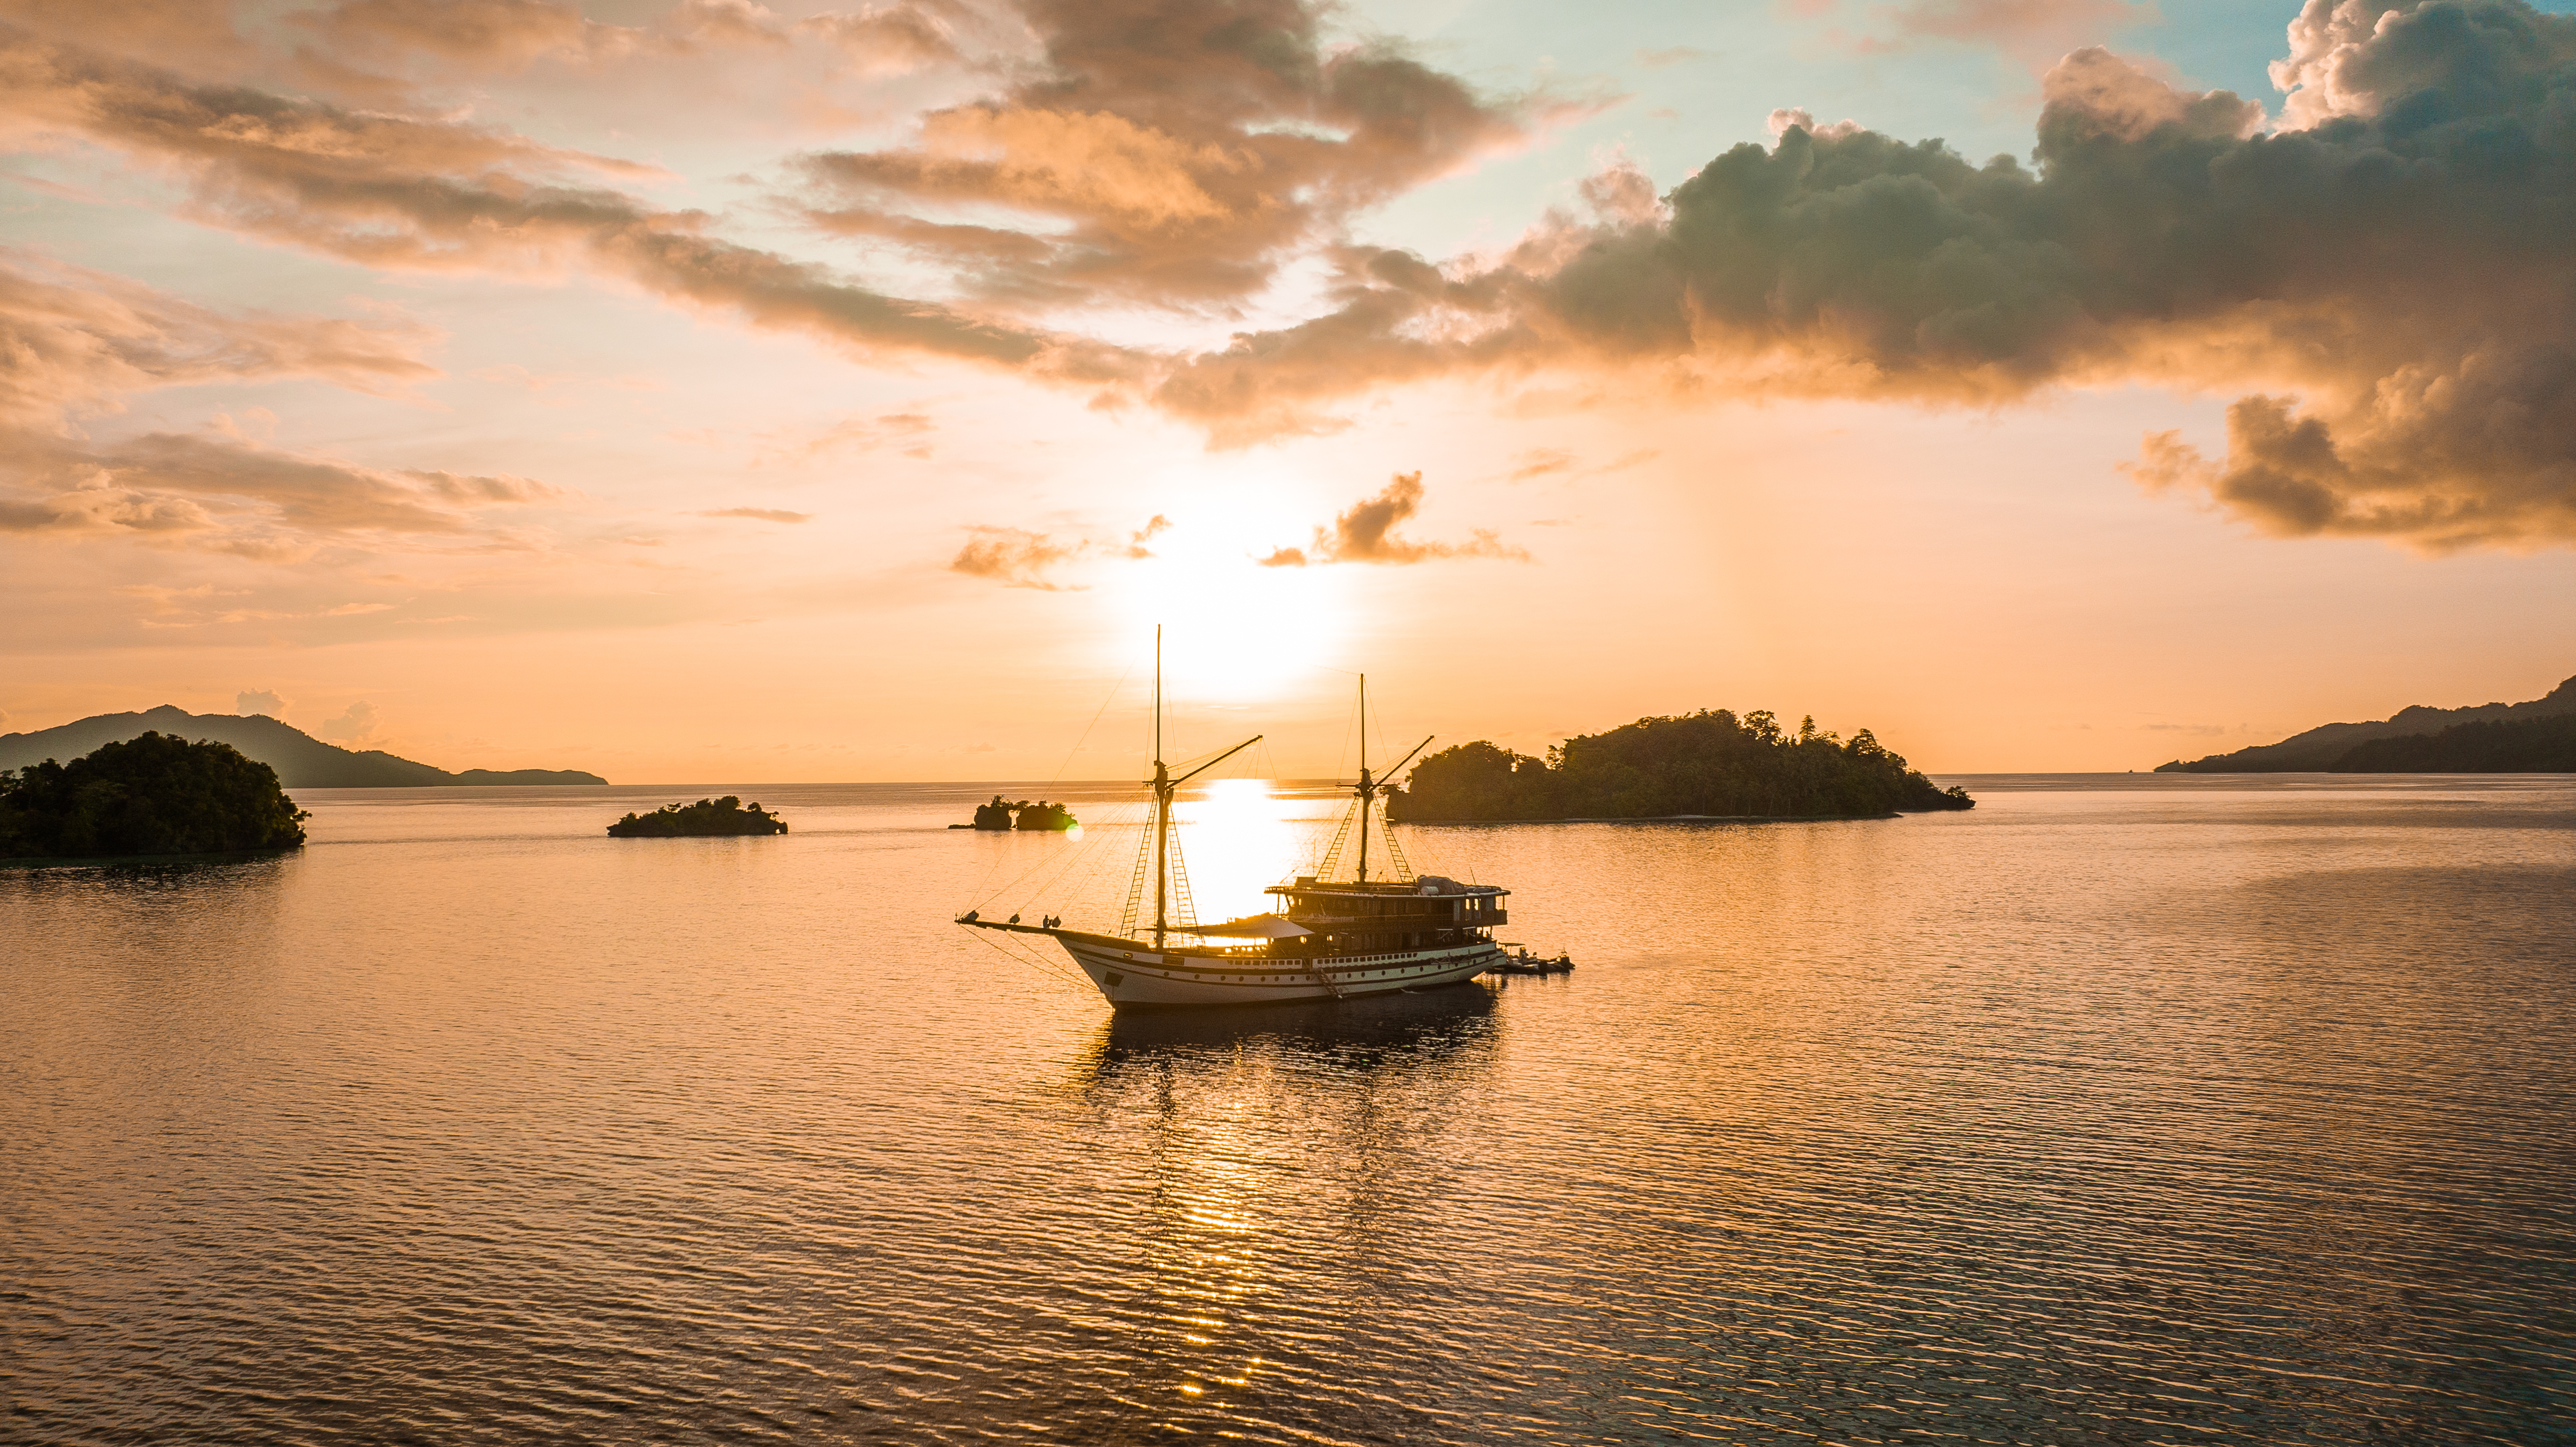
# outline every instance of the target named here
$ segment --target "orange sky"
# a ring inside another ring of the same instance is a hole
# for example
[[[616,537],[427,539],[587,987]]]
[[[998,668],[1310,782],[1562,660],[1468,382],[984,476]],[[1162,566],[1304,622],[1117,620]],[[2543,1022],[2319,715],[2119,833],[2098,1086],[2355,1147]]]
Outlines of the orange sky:
[[[2567,215],[2576,161],[2546,102],[2576,71],[2576,19],[2508,3],[2464,29],[2442,5],[1843,4],[1629,7],[1574,19],[1467,2],[1314,13],[1292,3],[589,5],[523,0],[57,6],[0,0],[0,203],[2,730],[163,703],[223,712],[264,691],[302,728],[450,767],[588,767],[621,782],[1115,776],[1133,771],[1150,629],[1169,626],[1176,725],[1187,744],[1265,732],[1279,773],[1329,773],[1341,757],[1352,671],[1368,670],[1387,739],[1488,737],[1525,750],[1650,713],[1759,707],[1878,735],[1933,771],[2137,769],[2403,706],[2533,698],[2576,669],[2576,372]]]

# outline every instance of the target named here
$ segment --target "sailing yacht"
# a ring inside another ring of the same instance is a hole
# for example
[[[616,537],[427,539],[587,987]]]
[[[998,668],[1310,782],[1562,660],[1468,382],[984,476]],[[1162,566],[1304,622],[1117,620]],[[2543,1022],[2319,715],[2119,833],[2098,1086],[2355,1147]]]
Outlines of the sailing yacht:
[[[1267,889],[1280,902],[1273,912],[1208,925],[1196,922],[1171,809],[1178,788],[1261,739],[1258,734],[1175,776],[1161,757],[1161,635],[1157,629],[1152,825],[1143,842],[1118,932],[1068,930],[1051,915],[1038,925],[988,920],[971,910],[956,922],[979,929],[1049,936],[1058,942],[1115,1009],[1222,1006],[1338,999],[1426,989],[1465,982],[1503,959],[1491,932],[1506,922],[1505,889],[1412,873],[1378,800],[1391,779],[1431,741],[1427,738],[1380,776],[1366,762],[1366,676],[1360,678],[1361,761],[1352,801],[1317,872]]]

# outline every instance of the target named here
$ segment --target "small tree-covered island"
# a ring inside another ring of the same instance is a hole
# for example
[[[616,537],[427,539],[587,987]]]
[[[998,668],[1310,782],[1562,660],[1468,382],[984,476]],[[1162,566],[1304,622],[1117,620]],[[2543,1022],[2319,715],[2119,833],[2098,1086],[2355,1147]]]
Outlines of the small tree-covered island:
[[[0,774],[0,858],[77,860],[249,853],[295,849],[305,843],[302,813],[285,793],[274,770],[223,743],[197,742],[149,731],[130,740],[108,743],[66,765],[51,759]]]
[[[1079,821],[1065,805],[1041,801],[1034,803],[1027,800],[1007,804],[1001,795],[995,794],[989,804],[977,806],[971,825],[953,825],[949,827],[991,831],[1069,831],[1079,827]]]
[[[785,834],[789,828],[784,820],[762,808],[756,801],[746,808],[738,796],[725,796],[684,806],[676,802],[644,815],[630,812],[606,828],[611,837],[628,838],[732,836]]]
[[[1792,734],[1769,712],[1702,711],[1678,716],[1644,718],[1604,733],[1571,738],[1540,760],[1481,740],[1432,753],[1415,766],[1403,790],[1390,792],[1390,820],[1420,823],[1676,818],[1813,819],[1884,817],[1898,812],[1969,809],[1975,802],[1959,787],[1941,789],[1863,729],[1846,741],[1807,720]]]

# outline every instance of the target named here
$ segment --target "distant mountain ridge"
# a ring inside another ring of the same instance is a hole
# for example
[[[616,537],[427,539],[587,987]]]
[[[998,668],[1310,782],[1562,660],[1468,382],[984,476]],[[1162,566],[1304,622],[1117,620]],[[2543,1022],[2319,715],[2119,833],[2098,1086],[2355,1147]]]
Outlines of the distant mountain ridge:
[[[0,735],[0,769],[20,769],[52,757],[67,763],[109,743],[131,739],[147,732],[228,744],[253,760],[270,765],[286,788],[344,788],[497,785],[605,785],[603,777],[577,770],[448,771],[377,750],[353,751],[324,743],[279,720],[263,715],[195,715],[168,704],[145,711],[94,716],[50,729]]]
[[[2159,766],[2157,772],[2236,773],[2265,772],[2383,772],[2395,770],[2433,772],[2553,772],[2576,768],[2559,754],[2538,743],[2556,731],[2521,726],[2576,713],[2576,677],[2571,677],[2540,699],[2514,704],[2497,703],[2448,709],[2416,705],[2381,721],[2327,724],[2274,743],[2186,762],[2178,760]],[[2507,736],[2473,730],[2448,746],[2362,747],[2383,740],[2432,738],[2469,725],[2513,725]],[[2525,741],[2506,747],[2494,741],[2507,737]],[[2423,761],[2410,766],[2393,763],[2400,758]],[[2470,739],[2486,741],[2471,748]]]

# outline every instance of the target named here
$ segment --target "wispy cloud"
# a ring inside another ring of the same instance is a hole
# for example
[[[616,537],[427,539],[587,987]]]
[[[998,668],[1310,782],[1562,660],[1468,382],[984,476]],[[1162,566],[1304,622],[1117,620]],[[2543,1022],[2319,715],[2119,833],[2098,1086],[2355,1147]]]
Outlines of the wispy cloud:
[[[258,237],[373,266],[547,274],[582,267],[626,281],[672,303],[728,312],[756,326],[804,332],[850,348],[938,355],[1010,368],[1032,376],[1096,383],[1135,373],[1136,363],[1115,346],[979,318],[935,302],[891,296],[834,276],[816,265],[717,239],[702,214],[659,211],[606,185],[653,178],[656,168],[537,142],[491,127],[346,108],[239,87],[197,84],[171,72],[0,26],[0,115],[26,133],[84,139],[190,181],[197,215]]]
[[[951,571],[1004,583],[1008,586],[1049,591],[1080,591],[1079,585],[1060,584],[1047,578],[1049,568],[1078,556],[1083,545],[1058,545],[1048,535],[1015,528],[978,525],[968,528],[971,536],[948,565]]]
[[[413,323],[215,311],[123,278],[0,247],[0,531],[29,534],[125,536],[139,541],[272,560],[306,557],[319,542],[362,535],[461,535],[477,531],[483,510],[562,500],[563,491],[526,478],[368,465],[271,446],[259,438],[277,419],[262,410],[215,418],[200,432],[154,432],[106,444],[85,439],[79,420],[118,411],[132,394],[182,384],[311,377],[367,393],[394,394],[439,374],[419,357],[436,334]]]
[[[124,277],[70,264],[17,247],[0,246],[0,424],[60,435],[74,414],[114,411],[130,393],[183,384],[313,377],[366,393],[395,394],[440,375],[422,356],[438,333],[417,323],[390,317],[369,321],[210,309]]]
[[[1862,55],[1898,52],[1930,42],[1992,46],[2024,62],[2042,67],[2080,45],[2104,43],[2123,30],[2154,22],[2161,17],[2152,0],[1905,0],[1901,3],[1870,5],[1864,27],[1856,33],[1836,29],[1833,39]]]
[[[835,52],[851,74],[876,77],[962,62],[961,30],[977,27],[978,12],[948,0],[895,0],[791,20],[752,0],[682,0],[640,25],[622,25],[590,19],[573,0],[340,0],[285,17],[302,41],[297,53],[303,78],[363,94],[399,95],[424,82],[476,80],[519,73],[541,64],[591,71],[638,59],[680,57],[734,51],[781,51],[809,43]]]
[[[801,440],[765,446],[754,460],[755,467],[775,461],[801,462],[843,451],[871,451],[892,449],[909,458],[926,459],[933,455],[932,435],[939,429],[934,417],[919,410],[901,410],[865,416],[845,417],[818,434]]]
[[[1540,448],[1524,453],[1522,463],[1508,475],[1511,481],[1524,481],[1547,475],[1572,471],[1577,463],[1572,453],[1559,449]]]
[[[1087,537],[1059,543],[1053,535],[1012,527],[974,525],[969,527],[970,538],[948,565],[950,571],[1001,582],[1009,586],[1054,591],[1082,591],[1087,585],[1062,583],[1050,575],[1058,566],[1087,558],[1143,560],[1157,556],[1146,544],[1174,526],[1166,516],[1157,513],[1141,527],[1125,534],[1125,541],[1097,541]]]

